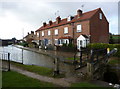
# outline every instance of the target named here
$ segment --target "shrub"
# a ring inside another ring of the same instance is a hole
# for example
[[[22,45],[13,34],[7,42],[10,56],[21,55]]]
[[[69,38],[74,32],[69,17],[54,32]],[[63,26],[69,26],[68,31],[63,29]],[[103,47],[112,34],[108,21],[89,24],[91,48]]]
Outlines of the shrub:
[[[73,47],[75,46],[71,43],[67,45],[69,46],[67,47]]]
[[[102,43],[92,43],[88,45],[87,48],[94,49],[99,49],[108,48],[109,47],[108,44]]]
[[[63,43],[63,47],[67,47],[67,44]]]
[[[119,57],[120,57],[120,44],[112,44],[100,43],[92,43],[88,45],[87,48],[92,49],[97,49],[110,48],[110,50],[115,49],[113,48],[117,48],[117,51],[114,55],[114,56]]]

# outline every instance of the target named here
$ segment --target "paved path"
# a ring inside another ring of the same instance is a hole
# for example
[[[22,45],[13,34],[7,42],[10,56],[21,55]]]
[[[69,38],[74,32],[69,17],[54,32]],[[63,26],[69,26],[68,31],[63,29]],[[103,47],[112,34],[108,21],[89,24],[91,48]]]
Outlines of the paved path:
[[[24,70],[17,67],[13,65],[11,65],[11,70],[15,71],[22,74],[35,79],[46,82],[52,83],[58,85],[62,87],[70,87],[71,84],[68,82],[64,80],[66,79],[62,78],[58,79],[53,78],[40,75],[39,75],[35,73]]]

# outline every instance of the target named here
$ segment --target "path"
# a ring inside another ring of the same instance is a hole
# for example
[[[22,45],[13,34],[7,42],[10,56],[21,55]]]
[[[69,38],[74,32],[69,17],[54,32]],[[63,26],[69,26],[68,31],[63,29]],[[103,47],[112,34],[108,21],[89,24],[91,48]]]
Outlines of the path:
[[[71,84],[68,82],[63,79],[65,78],[57,79],[45,76],[39,75],[35,73],[24,70],[13,65],[11,65],[11,70],[15,71],[22,74],[35,79],[46,82],[52,83],[58,85],[62,87],[70,87]]]

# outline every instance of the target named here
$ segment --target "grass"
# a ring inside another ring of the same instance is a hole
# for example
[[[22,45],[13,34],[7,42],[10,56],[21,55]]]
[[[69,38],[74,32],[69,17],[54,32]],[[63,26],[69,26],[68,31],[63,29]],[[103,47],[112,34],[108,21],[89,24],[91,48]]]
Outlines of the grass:
[[[62,78],[66,76],[64,74],[60,74],[55,76],[53,76],[53,69],[39,66],[33,65],[26,65],[19,63],[15,62],[11,62],[12,64],[25,70],[36,73],[40,75],[51,77],[58,78]]]
[[[26,76],[18,73],[16,72],[11,71],[7,72],[3,72],[2,78],[3,76],[2,81],[2,86],[5,87],[54,87],[57,86],[51,83],[43,82],[40,81]]]
[[[109,61],[108,64],[115,65],[116,64],[120,64],[120,60],[116,59],[113,59]]]
[[[70,86],[72,87],[98,87],[100,86],[96,85],[86,82],[83,82],[79,83],[75,83]]]
[[[115,39],[120,39],[120,36],[112,36],[114,40]]]
[[[84,88],[89,89],[93,89],[91,88],[96,89],[114,89],[112,88],[102,87],[98,85],[93,84],[86,82],[83,82],[79,83],[75,83],[71,84],[71,87],[82,87],[79,89],[86,89]]]
[[[44,67],[42,67],[34,65],[26,65],[19,63],[15,62],[11,62],[12,64],[25,70],[36,73],[42,75],[51,77],[53,72],[53,69],[48,68]]]

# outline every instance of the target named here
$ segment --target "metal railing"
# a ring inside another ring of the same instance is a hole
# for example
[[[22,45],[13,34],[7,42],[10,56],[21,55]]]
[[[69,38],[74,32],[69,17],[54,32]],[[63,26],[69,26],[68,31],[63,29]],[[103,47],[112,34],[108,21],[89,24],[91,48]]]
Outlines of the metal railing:
[[[5,71],[3,70],[7,71],[10,71],[10,53],[6,52],[1,52],[0,50],[0,59],[2,62],[2,70]]]

